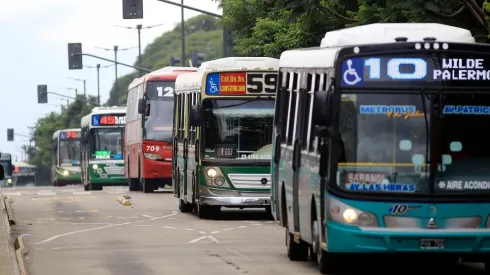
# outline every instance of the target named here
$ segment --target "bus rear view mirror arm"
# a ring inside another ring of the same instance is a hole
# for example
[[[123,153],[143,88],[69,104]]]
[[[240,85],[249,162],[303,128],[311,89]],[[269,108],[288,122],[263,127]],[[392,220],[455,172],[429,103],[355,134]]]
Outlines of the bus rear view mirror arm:
[[[138,113],[141,114],[145,114],[145,104],[144,99],[139,99],[138,102]]]
[[[193,105],[191,106],[190,115],[190,122],[191,126],[198,127],[200,124],[200,110],[199,105]]]

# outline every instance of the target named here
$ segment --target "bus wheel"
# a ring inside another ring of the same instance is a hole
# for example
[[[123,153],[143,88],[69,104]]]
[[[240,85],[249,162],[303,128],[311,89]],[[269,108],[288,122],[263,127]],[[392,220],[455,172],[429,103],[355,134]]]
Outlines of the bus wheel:
[[[184,202],[184,200],[180,199],[179,200],[179,210],[183,213],[190,213],[192,212],[194,207],[193,206],[192,204]]]
[[[197,214],[200,219],[211,219],[216,217],[220,214],[221,208],[220,206],[213,206],[205,205],[201,205],[198,203],[196,203],[197,213]]]
[[[84,191],[90,191],[90,189],[91,185],[89,184],[85,185],[84,186]]]
[[[309,252],[309,248],[307,244],[302,240],[301,239],[299,244],[294,241],[294,234],[290,233],[287,225],[285,229],[286,233],[286,240],[287,252],[288,258],[292,261],[306,261],[308,258]]]
[[[333,256],[322,249],[321,244],[320,232],[321,228],[321,224],[318,223],[316,219],[312,223],[311,227],[312,229],[312,240],[313,238],[312,247],[312,259],[315,259],[317,262],[319,270],[321,274],[326,274],[335,273],[337,270],[334,259],[332,261]]]
[[[142,188],[142,191],[145,193],[153,193],[153,192],[156,188],[155,189],[155,184],[154,179],[148,179],[142,178],[141,184]]]
[[[139,191],[139,184],[138,179],[130,178],[128,178],[129,191]]]
[[[103,190],[103,185],[99,184],[95,184],[94,186],[94,184],[90,184],[90,189],[94,191],[99,191]]]

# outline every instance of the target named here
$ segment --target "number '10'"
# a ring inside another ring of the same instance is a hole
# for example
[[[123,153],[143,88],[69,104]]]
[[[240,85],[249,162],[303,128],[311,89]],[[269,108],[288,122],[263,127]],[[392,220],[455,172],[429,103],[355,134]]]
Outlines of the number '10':
[[[419,58],[392,58],[387,61],[386,66],[386,73],[389,78],[396,80],[417,80],[424,79],[427,75],[428,66],[426,60]],[[369,67],[369,79],[381,79],[381,58],[370,58],[364,61],[364,66]],[[413,72],[401,72],[400,69],[401,65],[409,65],[414,67]]]

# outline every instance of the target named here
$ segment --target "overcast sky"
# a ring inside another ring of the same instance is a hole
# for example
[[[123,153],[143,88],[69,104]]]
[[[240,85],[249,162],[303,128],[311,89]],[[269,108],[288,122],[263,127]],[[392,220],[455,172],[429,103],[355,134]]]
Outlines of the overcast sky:
[[[38,119],[51,111],[60,111],[60,104],[67,104],[66,99],[53,95],[48,95],[49,104],[37,104],[37,84],[48,84],[48,91],[73,96],[75,92],[62,87],[78,88],[79,93],[83,92],[83,83],[67,79],[67,77],[86,79],[88,95],[97,95],[97,85],[96,68],[87,68],[80,70],[68,71],[67,50],[67,42],[82,42],[83,52],[111,59],[113,59],[114,52],[100,49],[96,47],[110,48],[117,44],[120,49],[129,49],[118,53],[118,60],[123,63],[133,64],[137,57],[137,31],[115,27],[114,25],[135,27],[138,23],[147,26],[165,24],[142,31],[142,49],[164,32],[173,29],[180,21],[180,8],[157,0],[144,0],[144,20],[122,20],[122,0],[15,0],[13,1],[2,1],[0,12],[0,32],[3,38],[0,44],[0,56],[2,63],[0,70],[1,97],[0,118],[0,151],[9,152],[21,158],[21,146],[28,143],[28,139],[15,135],[15,142],[7,142],[7,128],[14,128],[17,134],[29,135],[29,126],[33,126]],[[110,88],[115,78],[114,65],[106,68],[101,68],[101,101],[105,102],[108,98]],[[184,0],[184,4],[215,13],[221,14],[217,4],[210,0]],[[83,57],[84,66],[110,65],[110,63],[89,57]],[[118,75],[121,76],[133,70],[118,65]],[[185,10],[185,19],[198,15],[198,12]]]

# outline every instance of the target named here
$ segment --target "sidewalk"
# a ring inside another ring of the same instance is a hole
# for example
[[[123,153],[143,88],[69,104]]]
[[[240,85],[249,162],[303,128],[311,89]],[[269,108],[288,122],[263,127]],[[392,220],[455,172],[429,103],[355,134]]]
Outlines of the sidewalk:
[[[4,197],[0,189],[0,251],[0,275],[11,275],[19,273],[14,271],[14,261],[16,260],[15,255],[13,248],[14,248],[11,242],[10,231],[10,227],[7,216],[4,201]]]

